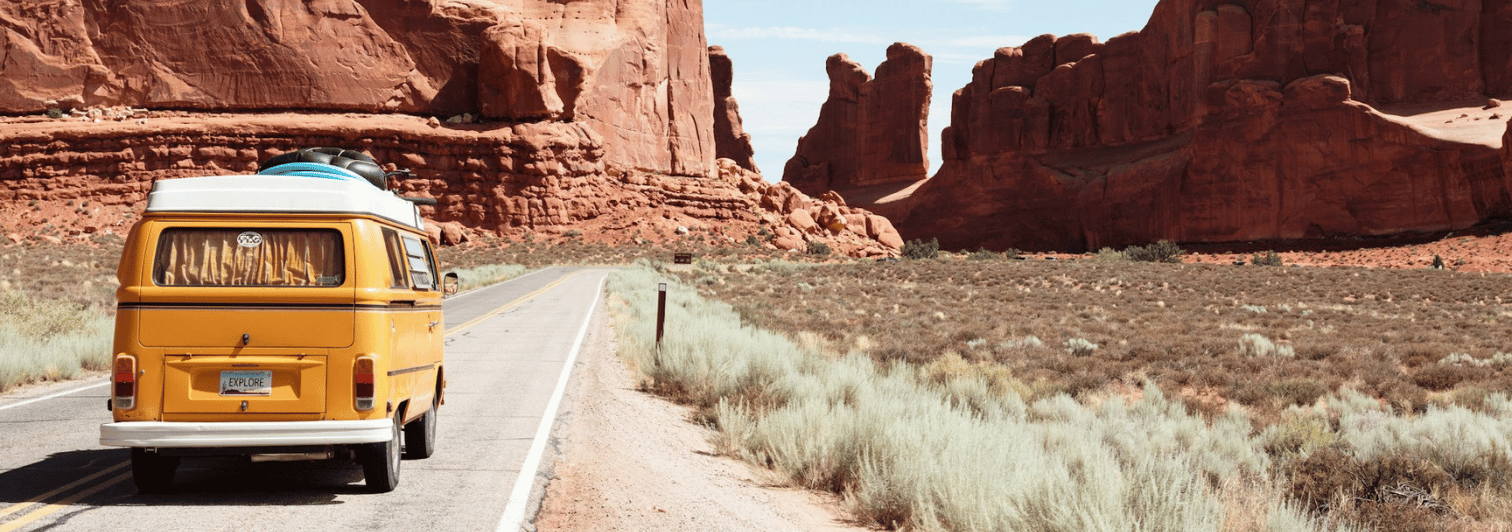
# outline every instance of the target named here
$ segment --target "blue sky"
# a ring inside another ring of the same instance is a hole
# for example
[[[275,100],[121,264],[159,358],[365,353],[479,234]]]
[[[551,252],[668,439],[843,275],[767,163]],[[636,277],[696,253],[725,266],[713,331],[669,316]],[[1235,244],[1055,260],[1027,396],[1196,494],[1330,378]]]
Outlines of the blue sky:
[[[767,180],[780,180],[783,166],[795,151],[797,140],[812,126],[827,95],[828,81],[824,68],[826,57],[843,51],[873,74],[891,42],[914,43],[934,58],[932,77],[935,87],[929,119],[931,174],[939,165],[939,133],[949,122],[951,93],[970,82],[972,66],[1002,46],[1016,46],[1039,34],[1094,33],[1103,42],[1119,34],[1144,28],[1157,0],[938,0],[916,1],[882,0],[704,0],[705,19],[709,44],[724,46],[735,65],[733,93],[740,105],[745,130],[752,135],[758,164]]]

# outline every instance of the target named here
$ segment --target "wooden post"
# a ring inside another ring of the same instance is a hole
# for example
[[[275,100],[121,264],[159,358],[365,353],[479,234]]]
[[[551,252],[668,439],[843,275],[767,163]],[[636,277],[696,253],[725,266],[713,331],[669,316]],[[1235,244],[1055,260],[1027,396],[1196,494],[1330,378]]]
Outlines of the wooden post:
[[[659,355],[660,352],[664,328],[666,301],[666,293],[667,287],[666,283],[659,283],[658,290],[658,301],[656,331],[656,348]]]

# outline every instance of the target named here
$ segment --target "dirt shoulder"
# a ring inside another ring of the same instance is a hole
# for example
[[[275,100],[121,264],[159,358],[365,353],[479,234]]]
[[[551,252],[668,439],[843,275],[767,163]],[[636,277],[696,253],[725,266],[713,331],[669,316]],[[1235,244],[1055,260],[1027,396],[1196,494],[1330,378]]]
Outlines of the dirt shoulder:
[[[685,531],[773,532],[790,531],[861,531],[867,529],[849,525],[838,500],[803,490],[773,487],[763,474],[740,461],[712,455],[713,447],[708,442],[709,430],[690,423],[688,409],[636,390],[632,374],[617,355],[617,345],[607,312],[600,307],[568,392],[570,398],[557,431],[557,459],[535,525],[540,532]]]

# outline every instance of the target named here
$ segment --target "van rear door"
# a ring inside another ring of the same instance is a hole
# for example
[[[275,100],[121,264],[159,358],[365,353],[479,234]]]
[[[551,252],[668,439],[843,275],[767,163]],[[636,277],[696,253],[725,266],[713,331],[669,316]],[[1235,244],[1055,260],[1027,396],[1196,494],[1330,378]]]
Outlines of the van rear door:
[[[164,355],[164,413],[211,414],[324,413],[326,402],[326,351],[353,345],[356,310],[350,223],[233,225],[203,222],[165,225],[156,233],[151,268],[143,268],[139,303],[130,304],[140,311],[138,339],[144,347],[163,348]]]

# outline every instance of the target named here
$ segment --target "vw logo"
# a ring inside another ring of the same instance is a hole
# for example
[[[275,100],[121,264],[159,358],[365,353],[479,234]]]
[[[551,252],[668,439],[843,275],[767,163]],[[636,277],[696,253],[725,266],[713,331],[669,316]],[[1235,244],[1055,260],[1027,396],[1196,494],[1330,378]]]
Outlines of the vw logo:
[[[263,238],[259,233],[248,231],[238,235],[237,240],[239,246],[247,248],[252,248],[260,246],[263,242]]]

